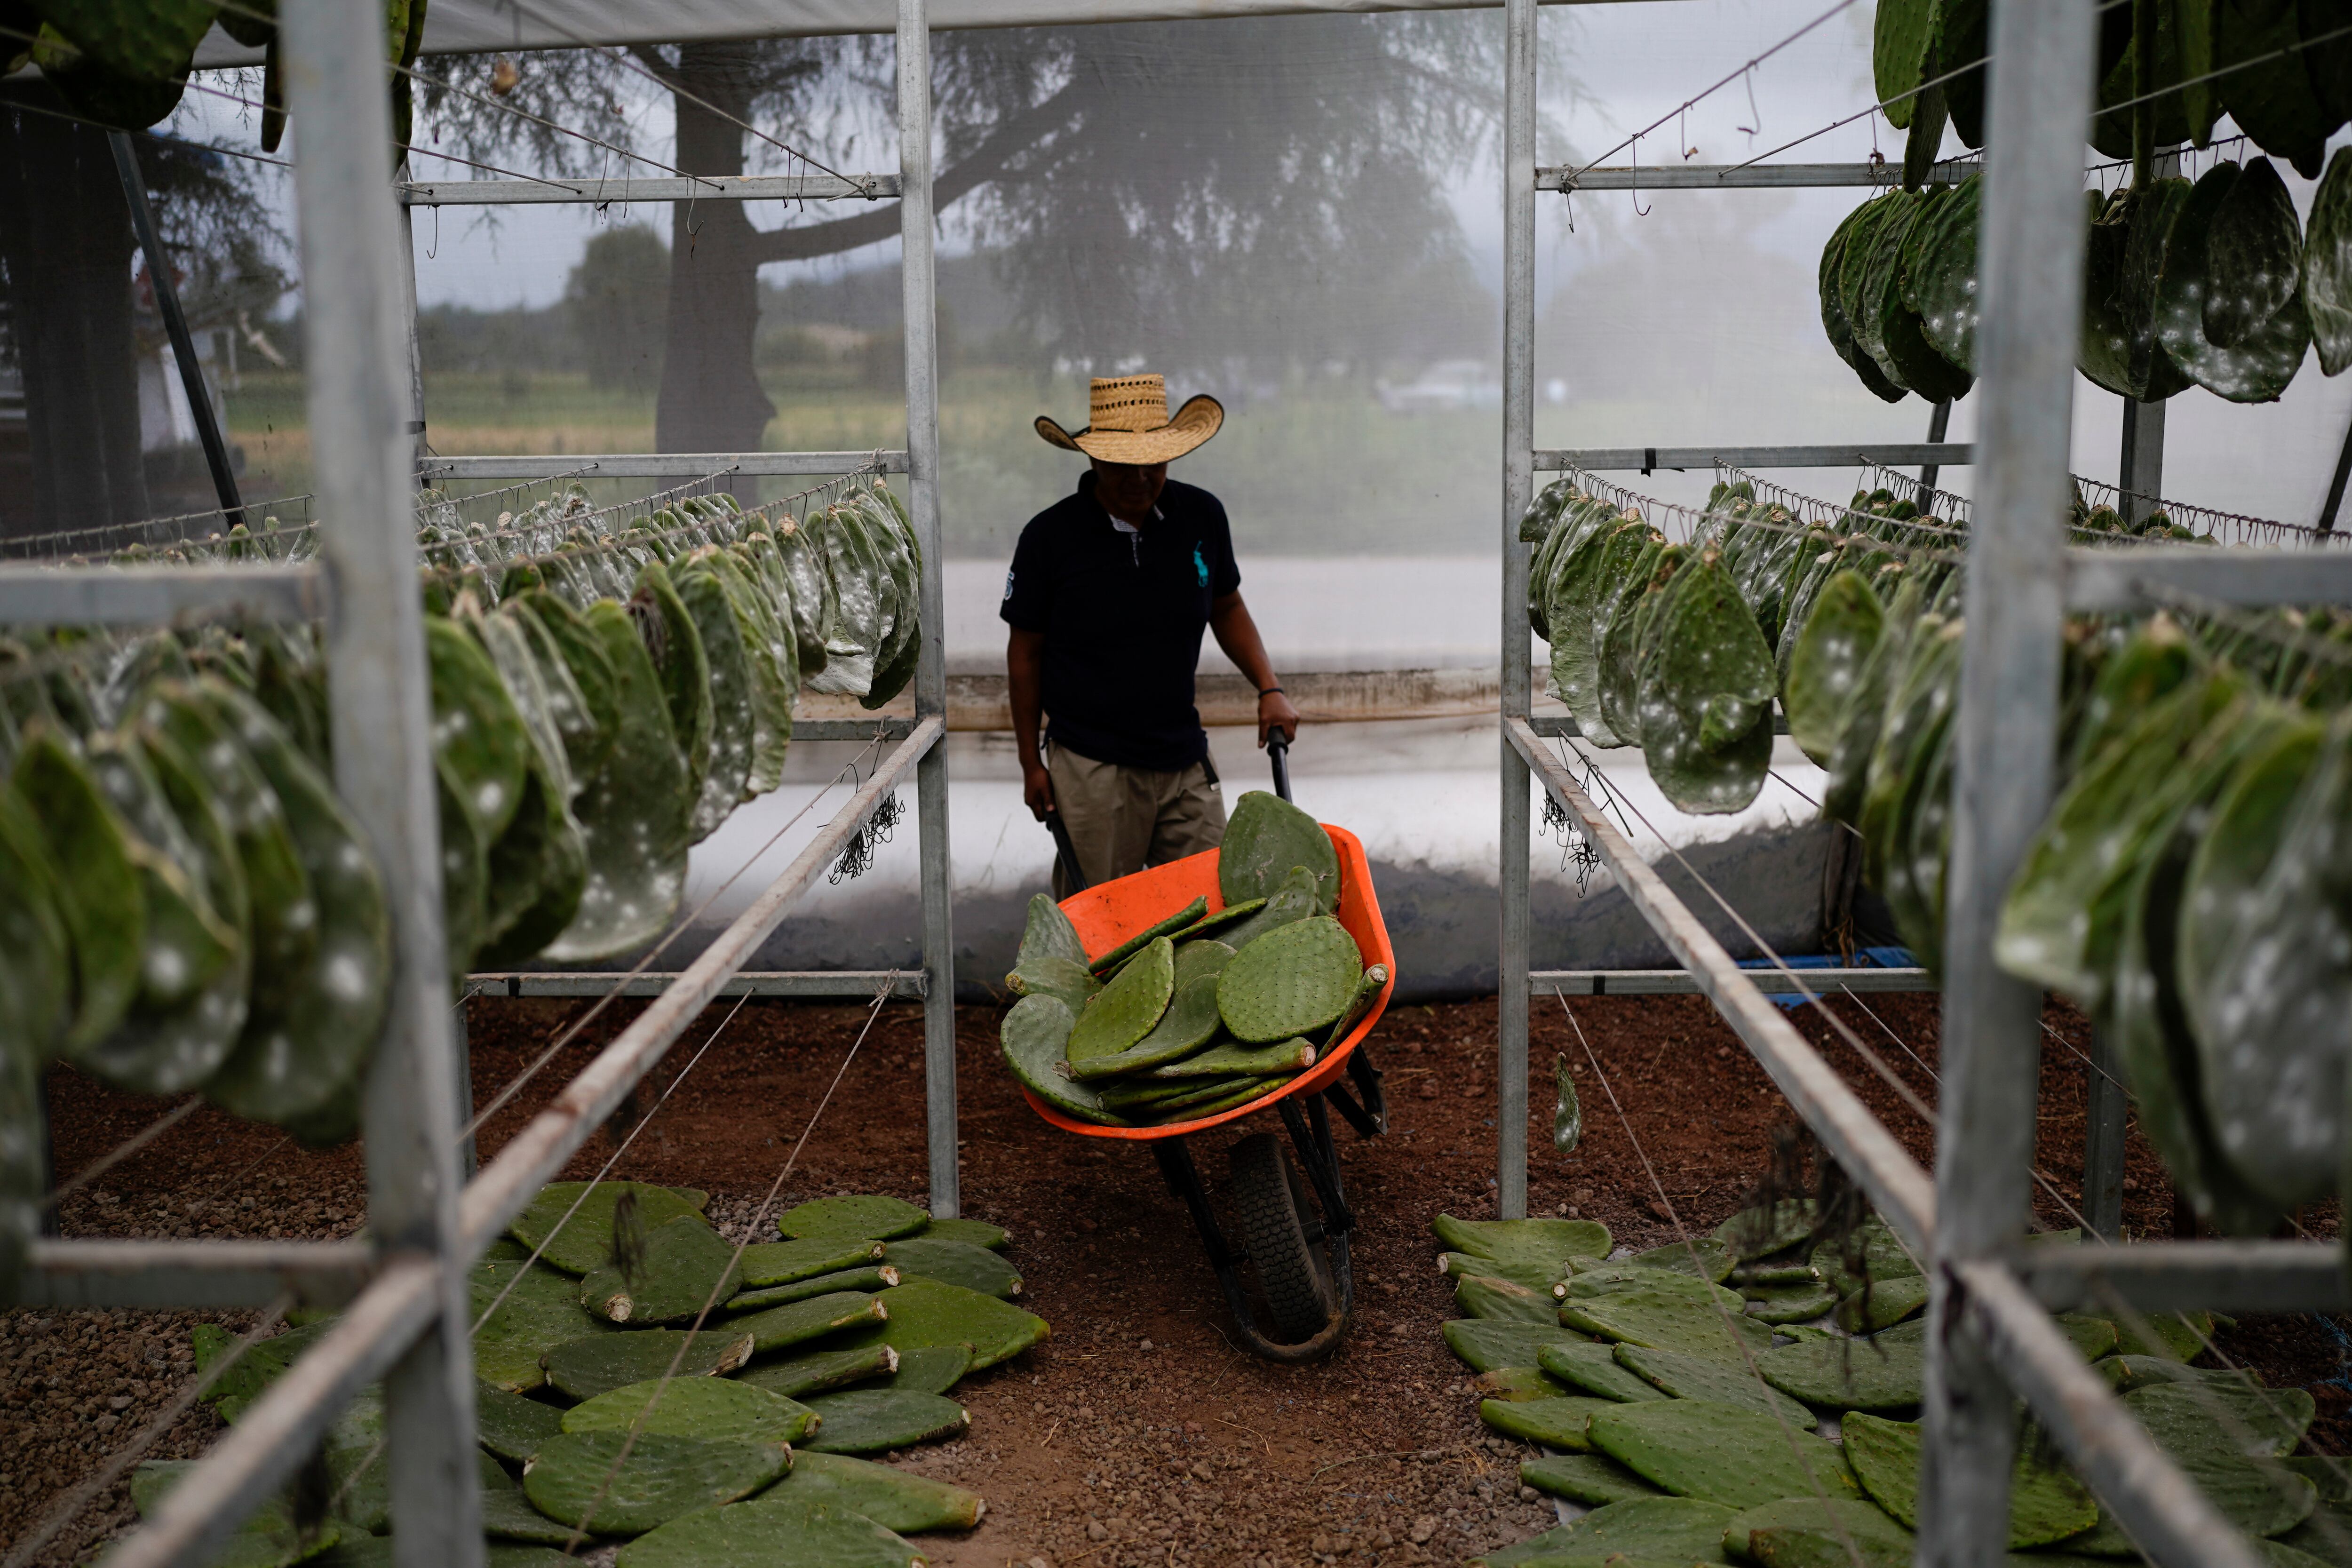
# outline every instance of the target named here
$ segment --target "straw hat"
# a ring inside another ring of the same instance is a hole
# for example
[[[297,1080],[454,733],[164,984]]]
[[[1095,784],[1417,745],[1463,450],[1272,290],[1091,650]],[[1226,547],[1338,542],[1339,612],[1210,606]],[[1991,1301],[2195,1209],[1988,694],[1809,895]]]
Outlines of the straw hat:
[[[1170,419],[1164,377],[1158,374],[1095,379],[1091,380],[1089,425],[1073,435],[1042,414],[1034,423],[1037,431],[1048,443],[1112,463],[1150,465],[1164,463],[1195,449],[1214,436],[1221,427],[1223,411],[1215,398],[1196,394]]]

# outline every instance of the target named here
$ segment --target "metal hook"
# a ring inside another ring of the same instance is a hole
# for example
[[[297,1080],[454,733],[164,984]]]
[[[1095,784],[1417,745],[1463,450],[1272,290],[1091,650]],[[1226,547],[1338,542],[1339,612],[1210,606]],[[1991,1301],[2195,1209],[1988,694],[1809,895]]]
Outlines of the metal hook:
[[[1752,138],[1760,131],[1761,121],[1760,110],[1758,107],[1753,89],[1753,79],[1755,62],[1751,61],[1743,74],[1743,83],[1746,88],[1750,103],[1751,116],[1756,125],[1735,127]]]
[[[1635,178],[1629,187],[1630,199],[1637,216],[1645,217],[1654,209],[1654,202],[1648,210],[1642,207],[1638,192],[1638,144],[1639,139],[1638,134],[1633,140],[1631,151],[1632,169]]]

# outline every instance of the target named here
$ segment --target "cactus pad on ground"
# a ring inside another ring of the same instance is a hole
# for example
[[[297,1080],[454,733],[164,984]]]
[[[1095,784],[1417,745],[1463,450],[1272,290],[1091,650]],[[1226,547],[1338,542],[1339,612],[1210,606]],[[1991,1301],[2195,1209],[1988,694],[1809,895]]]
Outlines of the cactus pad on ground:
[[[1486,1320],[1512,1320],[1547,1326],[1558,1322],[1558,1306],[1549,1290],[1537,1291],[1508,1280],[1469,1274],[1458,1279],[1454,1292],[1455,1306],[1467,1317]]]
[[[709,1199],[704,1192],[610,1180],[595,1184],[569,1182],[548,1184],[508,1227],[509,1233],[529,1247],[541,1247],[541,1261],[574,1275],[584,1275],[607,1262],[613,1252],[613,1213],[623,1194],[635,1194],[638,1213],[649,1231],[684,1215],[700,1215]],[[577,1201],[578,1212],[564,1216]]]
[[[1564,1328],[1511,1321],[1457,1319],[1441,1323],[1441,1333],[1449,1351],[1475,1371],[1481,1373],[1499,1368],[1539,1364],[1540,1348],[1550,1344],[1568,1345],[1591,1344],[1587,1337]]]
[[[1592,1447],[1587,1429],[1597,1410],[1621,1408],[1612,1402],[1586,1396],[1567,1396],[1527,1401],[1482,1400],[1477,1410],[1482,1422],[1506,1436],[1536,1442],[1559,1450],[1585,1451]]]
[[[1643,1404],[1610,1405],[1593,1415],[1590,1428],[1591,1444],[1671,1493],[1745,1509],[1790,1496],[1856,1496],[1859,1490],[1837,1447],[1764,1413],[1701,1401],[1676,1399]]]
[[[963,1242],[919,1235],[887,1244],[886,1260],[899,1270],[900,1279],[920,1277],[960,1286],[1007,1300],[1018,1295],[1022,1288],[1022,1276],[1004,1258],[991,1250]]]
[[[477,1390],[477,1425],[479,1446],[498,1457],[520,1463],[530,1459],[544,1441],[561,1431],[564,1412],[551,1405],[482,1384]]]
[[[1745,1364],[1622,1343],[1612,1352],[1617,1363],[1675,1398],[1709,1401],[1777,1415],[1794,1426],[1809,1431],[1817,1427],[1817,1418],[1802,1404],[1768,1386]]]
[[[1611,1343],[1573,1342],[1544,1345],[1538,1352],[1538,1365],[1548,1373],[1591,1394],[1622,1403],[1635,1403],[1666,1398],[1673,1396],[1619,1363]]]
[[[1551,1455],[1521,1462],[1518,1472],[1520,1482],[1543,1493],[1595,1507],[1638,1499],[1668,1495],[1602,1453],[1589,1452]]]
[[[915,1548],[880,1524],[852,1510],[794,1501],[778,1495],[678,1518],[622,1548],[615,1568],[736,1568],[749,1564],[793,1564],[794,1568],[921,1568],[927,1560]]]
[[[948,1394],[971,1368],[971,1352],[966,1345],[926,1345],[908,1351],[899,1356],[898,1367],[885,1385],[895,1390],[939,1394]]]
[[[971,1371],[978,1373],[1046,1340],[1051,1329],[1044,1319],[995,1298],[945,1282],[914,1277],[877,1297],[889,1314],[887,1321],[847,1334],[840,1342],[844,1347],[887,1343],[903,1353],[929,1345],[959,1344],[972,1348]]]
[[[609,1391],[561,1414],[561,1430],[569,1433],[628,1429],[698,1438],[712,1442],[798,1443],[816,1424],[813,1410],[793,1399],[728,1378],[678,1378],[667,1381],[656,1379]]]
[[[602,1535],[637,1536],[682,1515],[737,1500],[766,1487],[788,1470],[793,1458],[786,1445],[715,1442],[672,1435],[637,1434],[633,1444],[624,1430],[563,1434],[545,1444],[523,1477],[524,1490],[531,1504],[553,1520]]]
[[[1432,1222],[1432,1231],[1447,1249],[1476,1256],[1525,1261],[1598,1263],[1612,1250],[1612,1239],[1606,1226],[1591,1220],[1540,1219],[1472,1221],[1440,1214]]]
[[[920,1232],[930,1221],[927,1212],[902,1200],[877,1194],[856,1194],[817,1199],[786,1211],[776,1220],[780,1233],[790,1240],[828,1236],[846,1241],[860,1239],[891,1240]]]
[[[813,1450],[797,1455],[792,1473],[763,1496],[763,1500],[814,1503],[861,1515],[891,1531],[905,1533],[974,1528],[986,1510],[986,1502],[976,1493],[890,1466]]]
[[[836,1292],[727,1320],[725,1332],[751,1337],[754,1353],[765,1354],[859,1325],[879,1325],[888,1317],[884,1293]]]
[[[633,1271],[610,1263],[590,1272],[581,1282],[581,1300],[589,1310],[617,1323],[653,1324],[681,1321],[696,1317],[709,1306],[728,1300],[740,1287],[734,1246],[719,1236],[699,1215],[678,1216],[647,1233],[642,1258]]]
[[[584,1400],[625,1385],[667,1375],[681,1345],[687,1345],[684,1359],[677,1363],[676,1376],[723,1375],[740,1369],[752,1355],[753,1337],[730,1325],[724,1329],[708,1328],[689,1339],[688,1331],[663,1329],[605,1333],[559,1345],[544,1357],[548,1382],[574,1399]]]
[[[943,1395],[891,1388],[848,1389],[813,1396],[808,1403],[822,1423],[803,1446],[816,1452],[856,1454],[899,1448],[966,1430],[970,1416],[961,1405]]]
[[[1920,1344],[1907,1336],[1891,1340],[1883,1335],[1869,1338],[1829,1337],[1760,1352],[1756,1363],[1766,1381],[1783,1393],[1811,1405],[1839,1410],[1890,1411],[1916,1406],[1921,1401],[1924,1358]]]
[[[761,1362],[740,1372],[738,1381],[792,1398],[895,1374],[902,1361],[895,1348],[885,1343],[845,1349],[818,1350]]]
[[[1916,1424],[1890,1421],[1858,1411],[1846,1416],[1842,1429],[1848,1461],[1874,1501],[1906,1526],[1917,1526],[1922,1431]],[[2035,1457],[2030,1445],[2021,1445],[2010,1488],[2010,1547],[2020,1550],[2055,1543],[2090,1529],[2098,1521],[2099,1509],[2088,1489],[2068,1473]]]
[[[818,1236],[798,1240],[751,1244],[743,1249],[740,1268],[741,1282],[747,1289],[786,1285],[880,1261],[884,1246],[880,1240]]]
[[[822,1296],[845,1292],[871,1293],[900,1284],[903,1277],[897,1268],[884,1264],[867,1264],[782,1285],[742,1291],[719,1305],[719,1311],[730,1314],[752,1312]]]

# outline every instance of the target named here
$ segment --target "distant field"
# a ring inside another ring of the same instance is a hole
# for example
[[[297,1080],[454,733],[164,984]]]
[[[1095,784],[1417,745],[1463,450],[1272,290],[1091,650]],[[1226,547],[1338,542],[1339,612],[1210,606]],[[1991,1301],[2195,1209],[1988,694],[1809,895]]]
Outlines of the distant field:
[[[1495,536],[1496,416],[1490,411],[1392,416],[1366,390],[1320,384],[1266,396],[1229,398],[1227,426],[1214,442],[1177,467],[1177,476],[1215,490],[1226,502],[1241,548],[1292,554],[1483,551]],[[1038,440],[1031,421],[1045,411],[1073,428],[1085,422],[1085,383],[1064,377],[1043,388],[1026,373],[985,367],[951,372],[943,379],[941,417],[943,511],[950,550],[962,556],[1007,556],[1022,523],[1074,485],[1081,461]],[[431,447],[441,454],[557,454],[651,450],[654,440],[654,395],[593,388],[579,374],[485,373],[427,375],[426,413]],[[901,447],[905,440],[903,401],[897,395],[858,385],[796,384],[772,378],[766,389],[780,411],[764,433],[767,450],[852,450]],[[228,398],[230,437],[245,450],[250,489],[288,494],[310,488],[311,458],[299,375],[251,373]],[[764,495],[800,487],[779,480]]]

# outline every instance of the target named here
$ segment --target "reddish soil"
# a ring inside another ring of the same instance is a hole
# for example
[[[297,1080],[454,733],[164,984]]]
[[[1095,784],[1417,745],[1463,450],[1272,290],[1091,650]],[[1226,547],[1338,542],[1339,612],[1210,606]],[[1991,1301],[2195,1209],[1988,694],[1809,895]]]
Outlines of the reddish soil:
[[[1056,1132],[1029,1112],[994,1058],[995,1009],[967,1008],[960,1019],[964,1213],[1010,1228],[1028,1304],[1055,1326],[1048,1344],[961,1385],[973,1425],[964,1440],[903,1456],[902,1462],[982,1490],[991,1513],[970,1537],[922,1542],[939,1568],[1159,1563],[1449,1563],[1549,1525],[1551,1511],[1515,1484],[1519,1447],[1487,1435],[1436,1331],[1451,1297],[1431,1265],[1433,1215],[1492,1215],[1495,1005],[1491,1002],[1392,1010],[1371,1037],[1393,1107],[1390,1134],[1367,1142],[1339,1128],[1349,1193],[1363,1221],[1355,1243],[1358,1320],[1338,1355],[1315,1366],[1275,1366],[1242,1353],[1192,1226],[1142,1150]],[[1715,1226],[1752,1189],[1790,1113],[1761,1071],[1701,998],[1581,998],[1571,1005],[1605,1085],[1557,1000],[1538,1003],[1534,1024],[1530,1210],[1599,1218],[1636,1248]],[[690,1072],[686,1066],[725,1014],[714,1008],[639,1092],[646,1109],[682,1074],[615,1173],[709,1189],[723,1219],[763,1195],[839,1068],[865,1008],[759,1003],[747,1005]],[[9,1541],[164,1406],[187,1373],[190,1314],[12,1311],[0,1316],[0,1542]],[[363,1177],[356,1149],[314,1154],[205,1108],[63,1203],[68,1235],[347,1235],[362,1218]],[[924,1198],[919,1010],[891,1005],[858,1049],[783,1188],[783,1204],[853,1189]],[[2346,1340],[2333,1321],[2247,1319],[2219,1343],[2275,1384],[2315,1387],[2324,1412],[2311,1440],[2325,1452],[2347,1447]],[[2079,1191],[2084,1067],[2070,1049],[2052,1044],[2042,1071],[2037,1219],[2063,1228]],[[165,1109],[59,1070],[50,1089],[58,1170],[68,1177]],[[1937,1032],[1933,997],[1884,996],[1834,1006],[1895,1076],[1932,1105]],[[496,1000],[472,1005],[475,1083],[483,1102],[585,1005]],[[1927,1128],[1817,1014],[1795,1019],[1916,1155],[1933,1157]],[[484,1129],[486,1155],[630,1016],[620,1007],[593,1025]],[[2162,1167],[2134,1135],[2125,1214],[2132,1236],[2170,1234],[2173,1200]],[[1550,1147],[1552,1062],[1564,1052],[1574,1065],[1586,1115],[1582,1146],[1564,1159]],[[127,1518],[119,1487],[64,1534],[62,1549],[96,1542]],[[200,1406],[152,1451],[162,1457],[201,1452],[218,1426]],[[1233,1131],[1196,1139],[1195,1162],[1221,1193]],[[612,1152],[610,1131],[591,1140],[570,1173],[589,1176]],[[2075,1050],[2088,1046],[2081,1018],[2054,1008],[2048,1021]],[[2332,1233],[2333,1209],[2305,1223]]]

